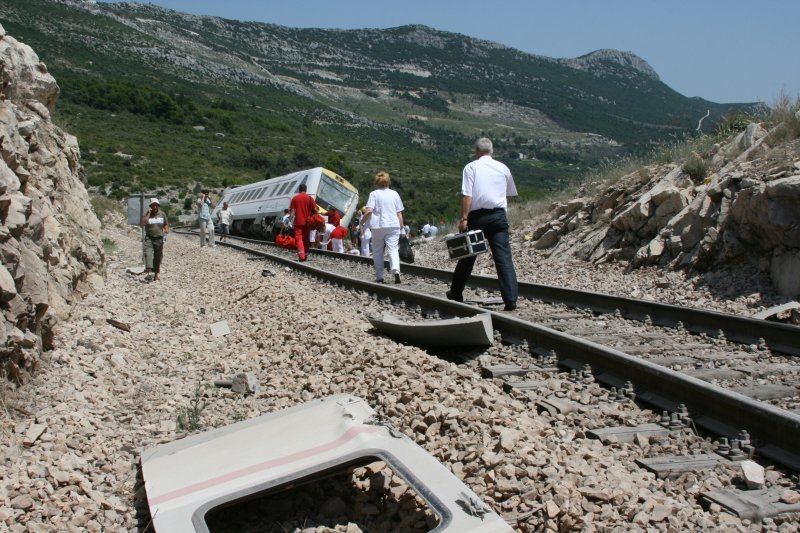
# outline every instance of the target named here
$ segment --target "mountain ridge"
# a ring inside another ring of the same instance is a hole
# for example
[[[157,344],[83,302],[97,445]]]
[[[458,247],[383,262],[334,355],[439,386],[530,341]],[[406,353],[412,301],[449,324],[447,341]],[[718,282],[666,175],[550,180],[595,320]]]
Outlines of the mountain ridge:
[[[604,161],[650,149],[655,144],[673,141],[692,132],[703,115],[705,128],[730,111],[751,111],[753,104],[720,104],[683,96],[662,83],[650,65],[634,53],[603,49],[572,59],[547,58],[488,41],[418,25],[356,30],[298,29],[278,25],[187,14],[147,4],[112,4],[67,0],[8,0],[4,24],[37,49],[64,89],[60,110],[64,121],[78,125],[78,135],[97,164],[86,166],[91,184],[98,186],[117,183],[117,195],[132,185],[152,187],[187,180],[179,175],[193,173],[192,179],[235,183],[290,171],[292,160],[341,164],[335,170],[367,188],[375,168],[391,168],[408,188],[422,177],[437,190],[464,161],[465,148],[480,134],[493,137],[498,151],[522,184],[544,190],[559,188]],[[183,165],[172,164],[159,171],[151,162],[164,159],[144,133],[165,116],[194,122],[169,130],[175,140],[170,152],[184,151],[183,145],[200,141],[203,154],[224,150],[210,162],[185,155]],[[140,111],[134,93],[160,92],[159,98],[192,111],[182,114]],[[124,119],[142,130],[138,140],[118,129],[108,111],[133,113]],[[135,160],[123,168],[108,154],[131,153]],[[201,140],[186,127],[202,126],[208,133]],[[429,209],[451,211],[447,197]],[[291,154],[287,158],[277,146],[286,144]]]

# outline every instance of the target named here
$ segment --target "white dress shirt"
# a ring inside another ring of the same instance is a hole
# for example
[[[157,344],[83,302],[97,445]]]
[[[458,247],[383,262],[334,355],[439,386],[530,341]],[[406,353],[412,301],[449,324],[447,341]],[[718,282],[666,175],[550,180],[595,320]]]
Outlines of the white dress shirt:
[[[517,196],[515,184],[510,171],[507,166],[488,155],[483,155],[478,159],[471,162],[464,167],[462,179],[462,195],[472,197],[471,210],[486,209],[507,208],[507,196]]]

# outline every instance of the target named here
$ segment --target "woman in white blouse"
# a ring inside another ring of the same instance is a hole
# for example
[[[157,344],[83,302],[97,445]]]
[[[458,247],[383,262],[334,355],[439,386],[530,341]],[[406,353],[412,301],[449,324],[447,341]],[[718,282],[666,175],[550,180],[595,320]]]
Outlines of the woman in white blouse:
[[[402,212],[404,208],[399,195],[396,191],[389,189],[390,177],[387,172],[379,172],[375,177],[376,190],[370,193],[365,209],[364,220],[368,222],[372,233],[372,246],[376,280],[379,284],[384,282],[384,251],[388,252],[389,258],[389,268],[394,277],[395,283],[401,283],[400,264],[398,248],[399,239],[403,225]]]

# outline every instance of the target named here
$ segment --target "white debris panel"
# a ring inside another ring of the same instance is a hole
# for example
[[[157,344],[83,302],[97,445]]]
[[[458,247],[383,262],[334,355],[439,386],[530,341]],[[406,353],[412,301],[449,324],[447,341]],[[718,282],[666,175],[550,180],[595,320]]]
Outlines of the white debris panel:
[[[291,485],[318,472],[322,473],[359,459],[378,457],[390,465],[396,473],[406,481],[437,515],[439,524],[434,531],[469,532],[504,532],[512,530],[499,516],[483,504],[474,493],[439,462],[411,440],[390,426],[379,422],[375,412],[361,399],[352,395],[342,394],[304,404],[151,448],[141,454],[141,465],[151,517],[156,531],[175,533],[209,531],[204,517],[209,511]]]

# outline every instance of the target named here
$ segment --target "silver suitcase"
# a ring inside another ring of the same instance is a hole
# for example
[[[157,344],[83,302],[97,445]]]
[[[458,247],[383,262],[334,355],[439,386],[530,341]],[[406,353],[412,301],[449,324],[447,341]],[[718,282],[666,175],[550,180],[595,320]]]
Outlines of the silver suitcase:
[[[487,244],[482,230],[473,230],[450,237],[445,240],[447,247],[450,259],[457,260],[481,254],[487,252]]]

